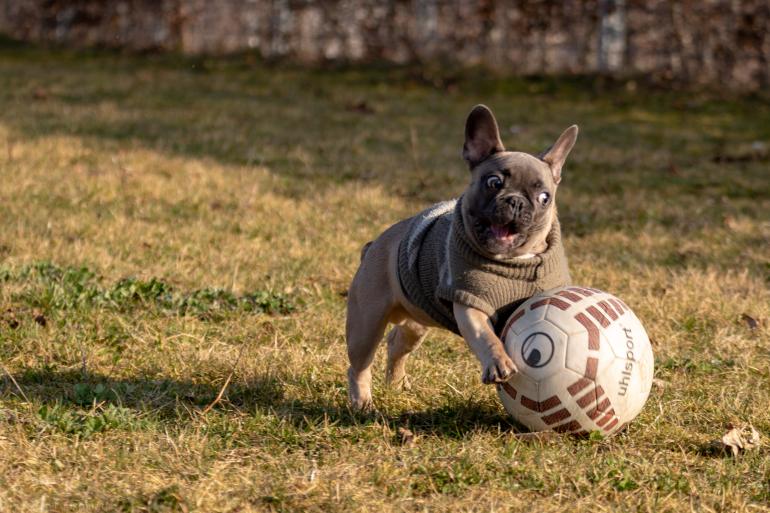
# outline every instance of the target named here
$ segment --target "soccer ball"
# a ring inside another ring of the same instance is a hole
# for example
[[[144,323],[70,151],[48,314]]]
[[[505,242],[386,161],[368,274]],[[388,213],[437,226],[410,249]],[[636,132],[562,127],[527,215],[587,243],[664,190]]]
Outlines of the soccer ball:
[[[498,394],[507,411],[520,423],[535,431],[552,430],[557,432],[584,435],[596,430],[606,436],[618,431],[637,416],[643,407],[651,389],[654,363],[652,349],[647,335],[639,320],[624,302],[610,294],[593,288],[570,286],[546,291],[527,300],[509,318],[501,334],[506,351],[519,369],[508,382],[497,385]]]

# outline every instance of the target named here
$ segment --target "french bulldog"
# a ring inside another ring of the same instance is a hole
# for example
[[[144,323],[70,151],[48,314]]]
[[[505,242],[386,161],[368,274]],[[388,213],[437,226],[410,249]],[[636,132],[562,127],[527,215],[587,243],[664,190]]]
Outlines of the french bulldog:
[[[415,216],[394,224],[362,249],[360,265],[349,289],[347,304],[346,335],[350,366],[348,372],[350,404],[355,409],[372,409],[371,370],[375,352],[388,324],[395,324],[387,337],[386,383],[397,388],[409,388],[405,365],[408,355],[420,345],[429,327],[443,327],[461,335],[481,364],[481,380],[486,384],[506,382],[517,370],[498,336],[499,328],[518,305],[540,291],[568,284],[570,279],[563,250],[555,200],[565,161],[577,139],[578,127],[574,125],[566,129],[552,146],[539,155],[504,150],[495,116],[485,105],[476,105],[467,117],[462,155],[470,169],[470,183],[459,199],[435,205]]]

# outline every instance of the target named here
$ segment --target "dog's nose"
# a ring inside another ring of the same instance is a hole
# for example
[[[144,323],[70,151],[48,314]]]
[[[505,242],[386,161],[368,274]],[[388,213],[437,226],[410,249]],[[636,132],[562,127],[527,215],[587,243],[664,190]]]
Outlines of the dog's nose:
[[[520,211],[523,207],[523,199],[519,196],[515,195],[511,195],[506,198],[507,203],[516,211]]]
[[[525,209],[525,200],[523,197],[516,195],[512,195],[508,197],[507,196],[506,200],[508,204],[511,208],[515,218]]]
[[[525,224],[529,223],[531,220],[531,214],[527,200],[523,197],[519,195],[511,195],[506,198],[506,202],[511,210],[511,214],[513,219],[520,223]]]

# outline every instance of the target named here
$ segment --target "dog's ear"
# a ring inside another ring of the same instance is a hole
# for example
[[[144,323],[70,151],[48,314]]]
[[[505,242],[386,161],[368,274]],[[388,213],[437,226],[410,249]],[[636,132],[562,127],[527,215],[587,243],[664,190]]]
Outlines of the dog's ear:
[[[558,184],[561,180],[561,169],[576,141],[578,133],[578,125],[572,125],[564,131],[556,142],[549,148],[543,152],[540,156],[542,160],[549,164],[555,183]]]
[[[462,153],[463,157],[468,163],[471,169],[491,155],[505,150],[500,139],[498,125],[490,109],[483,105],[476,105],[468,116],[465,128],[465,140]]]

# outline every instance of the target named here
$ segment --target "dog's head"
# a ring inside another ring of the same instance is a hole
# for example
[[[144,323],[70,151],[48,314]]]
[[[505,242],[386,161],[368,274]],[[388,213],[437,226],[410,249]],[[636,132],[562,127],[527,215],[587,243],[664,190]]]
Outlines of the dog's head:
[[[561,169],[577,138],[578,127],[574,125],[566,129],[555,143],[540,155],[536,156],[521,152],[506,151],[500,139],[498,125],[492,112],[485,105],[478,105],[470,113],[466,122],[463,155],[471,170],[471,182],[465,193],[462,208],[463,219],[467,234],[474,242],[478,250],[490,258],[501,260],[529,254],[540,253],[546,249],[546,239],[556,214],[555,204],[556,190],[561,178]]]

